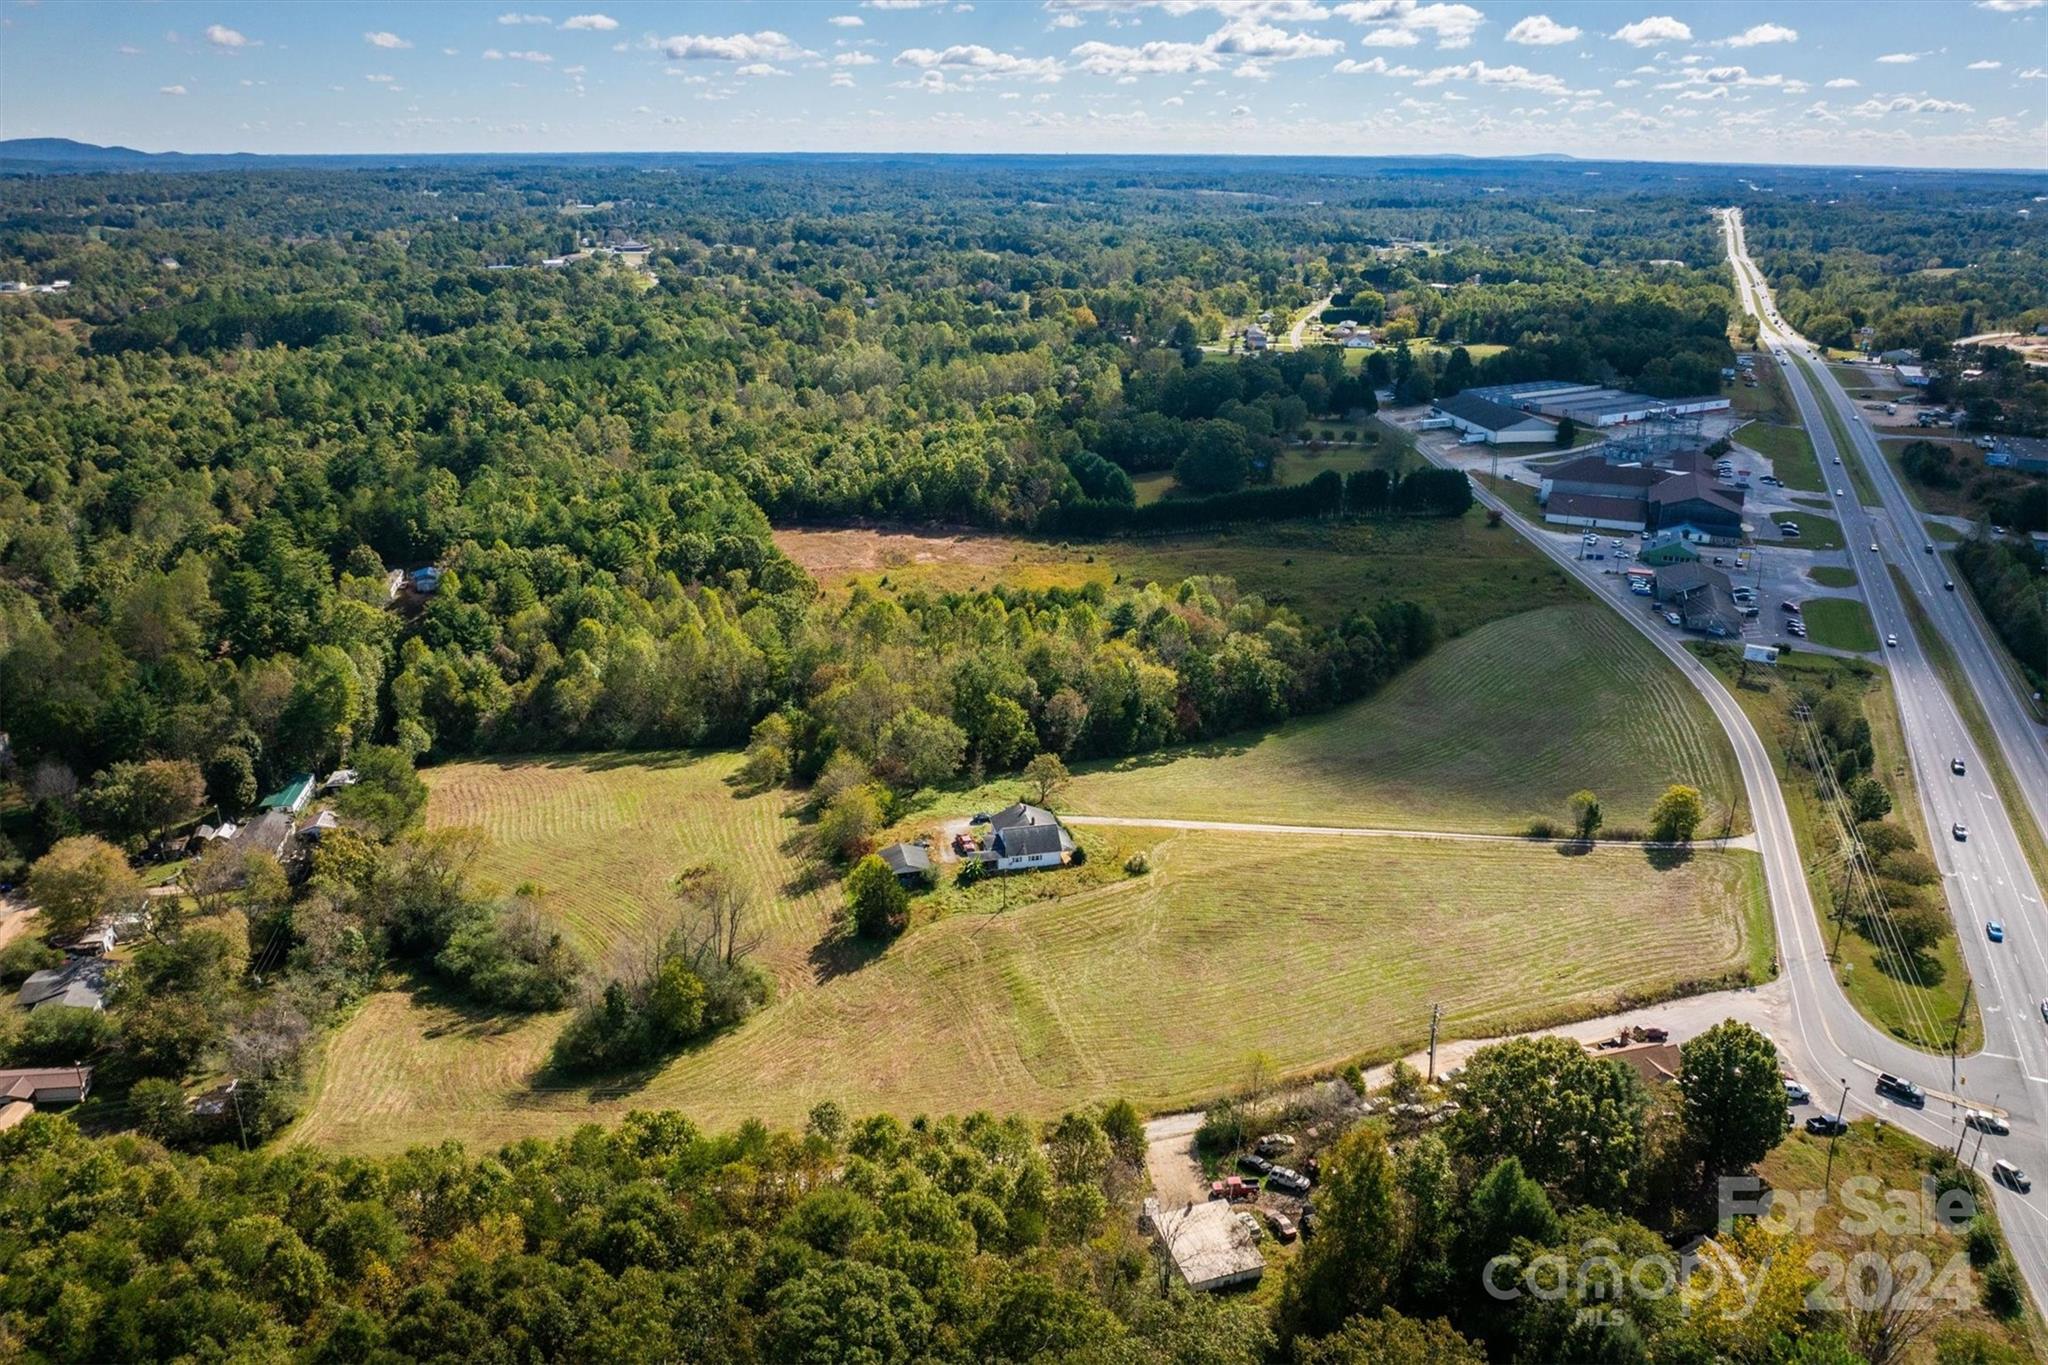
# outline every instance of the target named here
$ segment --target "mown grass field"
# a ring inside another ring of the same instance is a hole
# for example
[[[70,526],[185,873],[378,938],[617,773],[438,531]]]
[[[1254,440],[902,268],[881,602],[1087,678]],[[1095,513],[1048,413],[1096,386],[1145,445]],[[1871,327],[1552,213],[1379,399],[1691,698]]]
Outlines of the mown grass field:
[[[674,902],[667,884],[679,872],[712,862],[741,875],[766,913],[764,924],[778,940],[813,936],[839,903],[836,886],[811,887],[789,848],[798,831],[787,791],[740,796],[728,781],[741,763],[738,753],[539,756],[454,764],[422,770],[430,792],[430,826],[472,826],[485,832],[489,850],[478,871],[505,892],[525,882],[537,883],[577,949],[595,962]],[[777,960],[778,975],[792,966]]]
[[[1375,696],[1338,711],[1283,726],[1263,736],[1170,752],[1080,774],[1066,799],[1067,808],[1083,814],[1519,833],[1533,816],[1562,820],[1570,793],[1588,787],[1601,795],[1609,827],[1641,826],[1665,785],[1682,781],[1699,787],[1711,806],[1710,828],[1718,831],[1739,788],[1731,750],[1703,701],[1640,635],[1605,607],[1587,604],[1523,613],[1444,643]]]
[[[1867,608],[1859,599],[1826,597],[1810,599],[1803,604],[1803,616],[1811,642],[1825,647],[1860,652],[1871,652],[1879,647],[1878,637]]]
[[[1853,569],[1843,566],[1815,566],[1807,569],[1807,576],[1818,585],[1836,588],[1846,588],[1855,586],[1857,578]]]
[[[1487,1035],[1614,1008],[1744,973],[1754,955],[1762,905],[1758,860],[1747,851],[1707,852],[1660,866],[1636,848],[1568,855],[1551,846],[1201,833],[1172,834],[1153,845],[1153,872],[1009,912],[954,915],[913,929],[877,958],[783,994],[753,1020],[625,1088],[544,1090],[532,1085],[559,1019],[493,1017],[397,991],[374,995],[324,1050],[312,1109],[290,1138],[348,1151],[381,1151],[454,1137],[485,1146],[643,1108],[674,1108],[715,1130],[752,1118],[797,1126],[814,1103],[834,1098],[851,1112],[946,1113],[982,1108],[1040,1116],[1119,1094],[1150,1110],[1193,1103],[1237,1084],[1254,1049],[1284,1075],[1328,1071],[1352,1059],[1397,1056],[1426,1040],[1430,1005],[1440,1003],[1451,1035]]]
[[[1817,490],[1823,487],[1822,473],[1810,439],[1801,426],[1781,425],[1759,420],[1748,423],[1736,430],[1733,436],[1734,441],[1772,460],[1772,471],[1788,488],[1798,490]]]
[[[1845,544],[1838,520],[1812,512],[1793,512],[1778,513],[1778,520],[1791,522],[1800,528],[1801,534],[1794,547],[1809,550],[1831,550],[1844,548]]]
[[[1407,597],[1435,610],[1447,631],[1461,632],[1516,612],[1587,599],[1579,589],[1509,529],[1487,526],[1483,511],[1476,507],[1460,520],[1398,519],[1336,523],[1301,521],[1253,524],[1197,536],[1099,542],[1061,542],[966,531],[787,528],[776,531],[777,544],[831,592],[862,584],[880,592],[976,590],[1002,583],[1036,588],[1150,579],[1171,583],[1193,574],[1221,574],[1315,622],[1332,623],[1389,597]]]
[[[1281,457],[1278,481],[1282,486],[1308,483],[1327,470],[1345,477],[1356,471],[1381,468],[1396,476],[1421,461],[1414,453],[1412,435],[1376,419],[1359,422],[1337,419],[1319,419],[1308,422],[1308,435],[1328,444],[1319,449],[1290,445]],[[1132,477],[1140,507],[1177,495],[1177,484],[1172,470],[1160,470]]]
[[[1838,687],[1855,689],[1870,725],[1875,758],[1872,772],[1891,792],[1895,820],[1911,832],[1922,851],[1931,847],[1912,768],[1904,761],[1905,747],[1887,673],[1864,663],[1811,654],[1783,653],[1774,669],[1751,668],[1738,686],[1739,653],[1726,647],[1694,645],[1695,652],[1719,672],[1769,748],[1801,855],[1820,930],[1834,944],[1834,882],[1819,869],[1824,861],[1817,831],[1832,821],[1803,776],[1789,781],[1786,755],[1790,746],[1805,748],[1788,710],[1790,700],[1802,686],[1824,693]],[[1953,935],[1944,937],[1929,954],[1926,971],[1916,980],[1888,971],[1875,947],[1851,927],[1840,935],[1835,975],[1845,994],[1865,1017],[1908,1043],[1933,1051],[1946,1051],[1951,1024],[1964,1009],[1968,975]],[[1982,1020],[1972,1003],[1965,1013],[1960,1045],[1965,1054],[1981,1046]],[[1938,885],[1928,890],[1937,897],[1945,895]]]

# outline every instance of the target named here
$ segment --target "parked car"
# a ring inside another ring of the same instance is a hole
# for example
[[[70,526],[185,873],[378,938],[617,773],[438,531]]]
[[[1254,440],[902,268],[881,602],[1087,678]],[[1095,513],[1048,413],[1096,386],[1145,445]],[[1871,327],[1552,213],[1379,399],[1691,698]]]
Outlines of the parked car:
[[[1833,1137],[1847,1131],[1848,1125],[1840,1114],[1826,1114],[1809,1117],[1803,1126],[1808,1133],[1825,1137]]]
[[[1800,604],[1790,601],[1781,602],[1781,609],[1786,613],[1793,615],[1798,615],[1802,612]]]
[[[970,824],[978,826],[990,823],[991,817],[988,813],[982,812],[978,812],[971,817]]]
[[[2022,1170],[2007,1160],[2000,1159],[1993,1162],[1992,1172],[1994,1180],[2015,1190],[2023,1193],[2031,1191],[2031,1180]]]
[[[1239,1169],[1247,1174],[1259,1177],[1267,1176],[1273,1169],[1272,1163],[1264,1158],[1253,1153],[1244,1153],[1237,1158],[1236,1164]]]
[[[1966,774],[1966,765],[1965,760],[1960,756],[1952,758],[1951,765],[1952,773],[1956,775],[1961,776]]]
[[[1811,1095],[1809,1089],[1802,1084],[1789,1078],[1785,1078],[1784,1085],[1787,1101],[1795,1105],[1804,1104],[1810,1101]]]
[[[1269,1134],[1260,1138],[1255,1145],[1255,1150],[1262,1156],[1270,1157],[1281,1151],[1292,1150],[1296,1145],[1296,1138],[1285,1134]]]
[[[1990,942],[2001,943],[2005,940],[2005,932],[2001,921],[1993,919],[1987,922],[1987,936]]]
[[[1283,1193],[1298,1195],[1306,1194],[1311,1188],[1311,1182],[1299,1172],[1287,1167],[1274,1167],[1266,1177],[1266,1188],[1270,1190],[1277,1189]]]
[[[1925,1106],[1925,1091],[1917,1084],[1887,1073],[1881,1073],[1876,1083],[1877,1092],[1914,1107]]]
[[[1283,1244],[1291,1243],[1296,1239],[1297,1231],[1294,1221],[1276,1210],[1266,1210],[1266,1217],[1275,1238]]]
[[[1991,1112],[1972,1109],[1965,1112],[1964,1126],[1992,1135],[2009,1135],[2011,1130],[2005,1119]]]

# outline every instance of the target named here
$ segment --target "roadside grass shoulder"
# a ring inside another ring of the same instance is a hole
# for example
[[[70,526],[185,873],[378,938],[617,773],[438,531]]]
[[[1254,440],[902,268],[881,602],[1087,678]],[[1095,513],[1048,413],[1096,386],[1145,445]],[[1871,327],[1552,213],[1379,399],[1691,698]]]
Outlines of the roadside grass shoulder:
[[[1845,544],[1839,523],[1833,518],[1813,512],[1792,511],[1783,514],[1779,519],[1799,526],[1801,534],[1797,542],[1797,548],[1809,550],[1832,550],[1844,548]]]
[[[1878,650],[1879,640],[1868,610],[1862,601],[1852,598],[1824,597],[1808,600],[1803,607],[1803,617],[1812,643],[1825,647],[1866,653]]]
[[[1891,572],[1915,634],[1928,655],[1980,753],[1984,756],[2000,800],[2009,813],[2037,885],[2048,893],[2048,841],[2032,818],[2024,794],[2004,757],[1985,712],[1946,639],[1935,630],[1902,573],[1894,566]]]
[[[1827,400],[1822,378],[1805,358],[1796,358],[1794,362],[1800,366],[1808,381],[1828,427],[1836,449],[1843,456],[1843,465],[1856,496],[1865,506],[1882,502],[1861,458],[1857,456],[1846,425],[1841,419],[1833,403]]]
[[[1890,1124],[1859,1119],[1835,1143],[1830,1163],[1830,1141],[1794,1130],[1756,1168],[1765,1185],[1796,1207],[1813,1209],[1810,1237],[1814,1251],[1851,1268],[1876,1262],[1887,1275],[1918,1276],[1917,1265],[1906,1258],[1921,1257],[1929,1269],[1927,1297],[1943,1315],[1940,1345],[1926,1355],[1937,1360],[2042,1359],[2048,1340],[2032,1305],[2019,1321],[2005,1323],[1981,1307],[1981,1278],[1969,1263],[1962,1229],[1950,1229],[1933,1219],[1898,1220],[1881,1232],[1845,1195],[1844,1182],[1859,1181],[1850,1192],[1870,1189],[1873,1203],[1882,1207],[1887,1191],[1902,1191],[1911,1203],[1892,1207],[1920,1207],[1923,1179],[1954,1170],[1949,1154]],[[1999,1221],[1985,1181],[1973,1174],[1970,1179],[1977,1207],[1996,1227]],[[1825,1111],[1838,1102],[1839,1093],[1823,1083],[1815,1085],[1815,1104]],[[1989,1345],[1991,1354],[1976,1354],[1964,1338],[1977,1337]],[[1840,1297],[1847,1302],[1848,1289],[1838,1286]],[[1808,1198],[1825,1191],[1825,1201]]]
[[[1818,585],[1835,588],[1849,588],[1856,586],[1857,578],[1853,569],[1843,566],[1818,565],[1807,569],[1807,576]]]
[[[1822,473],[1810,439],[1802,428],[1795,425],[1781,425],[1760,420],[1747,423],[1733,432],[1733,441],[1770,459],[1774,473],[1789,490],[1816,491],[1823,487]]]
[[[1889,790],[1897,817],[1924,850],[1930,845],[1915,778],[1908,764],[1887,674],[1864,662],[1795,652],[1783,653],[1776,668],[1751,667],[1741,682],[1740,653],[1726,647],[1696,644],[1693,651],[1720,675],[1767,745],[1783,794],[1822,936],[1835,945],[1836,978],[1845,995],[1865,1018],[1910,1045],[1932,1052],[1947,1052],[1950,1028],[1966,1004],[1967,970],[1954,935],[1946,935],[1925,955],[1917,981],[1895,972],[1870,940],[1837,922],[1833,820],[1804,777],[1796,777],[1787,755],[1800,741],[1788,707],[1800,689],[1819,695],[1853,686],[1872,733],[1873,773]],[[1980,1047],[1984,1028],[1974,1002],[1967,1002],[1960,1045],[1966,1053]]]

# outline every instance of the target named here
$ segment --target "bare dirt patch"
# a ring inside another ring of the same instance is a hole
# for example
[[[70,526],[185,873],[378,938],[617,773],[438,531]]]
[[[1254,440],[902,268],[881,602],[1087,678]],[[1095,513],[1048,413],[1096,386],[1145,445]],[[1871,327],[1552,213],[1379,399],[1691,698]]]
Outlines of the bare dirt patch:
[[[821,583],[833,584],[863,575],[950,565],[970,571],[996,569],[1019,563],[1041,563],[1060,558],[1055,546],[970,528],[936,530],[894,527],[792,528],[777,528],[773,534],[777,546]]]

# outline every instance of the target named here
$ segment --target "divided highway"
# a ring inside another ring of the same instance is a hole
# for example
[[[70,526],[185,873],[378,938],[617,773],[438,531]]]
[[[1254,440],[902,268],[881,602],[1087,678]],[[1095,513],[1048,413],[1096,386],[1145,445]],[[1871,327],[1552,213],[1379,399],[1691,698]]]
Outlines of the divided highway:
[[[1961,1090],[1976,1104],[2009,1110],[2014,1134],[1987,1142],[1987,1151],[2048,1178],[2048,917],[2013,821],[2036,818],[2048,830],[2048,753],[1979,626],[1948,583],[1941,558],[1929,550],[1914,509],[1856,408],[1823,364],[1807,364],[1808,344],[1780,320],[1761,273],[1747,254],[1739,210],[1721,215],[1729,256],[1745,309],[1757,317],[1762,343],[1786,359],[1781,368],[1815,448],[1862,592],[1880,635],[1896,635],[1900,644],[1885,651],[1934,856],[1941,871],[1984,1020],[1985,1050],[1960,1064]],[[2033,809],[2008,812],[1990,779],[1990,771],[1914,628],[1890,569],[1897,565],[1935,628],[1957,656]],[[2014,1250],[2038,1303],[2048,1285],[2048,1208],[2038,1198],[1999,1187],[1995,1195]],[[1874,507],[1861,505],[1844,461],[1856,461],[1879,496]],[[1824,410],[1831,409],[1850,442],[1843,449]],[[2005,942],[1990,942],[1987,924],[2001,922]]]
[[[2048,965],[2048,916],[2010,818],[1988,778],[1989,771],[1910,624],[1886,564],[1896,564],[1940,601],[1922,601],[1977,687],[2010,764],[2035,809],[2019,817],[2042,819],[2048,798],[2048,753],[1963,604],[1943,588],[1938,557],[1925,555],[1910,508],[1865,431],[1866,449],[1840,451],[1818,405],[1849,400],[1796,363],[1785,368],[1825,475],[1837,473],[1836,456],[1861,459],[1884,503],[1867,510],[1855,502],[1847,475],[1829,480],[1858,579],[1881,635],[1895,632],[1900,644],[1885,651],[1929,830],[1931,855],[1941,870],[1984,1020],[1985,1049],[1957,1064],[1907,1047],[1861,1018],[1837,984],[1769,751],[1726,686],[1612,578],[1596,573],[1487,489],[1479,499],[1636,627],[1697,687],[1731,738],[1752,812],[1790,1000],[1789,1019],[1773,1033],[1789,1072],[1809,1085],[1821,1109],[1837,1107],[1846,1081],[1849,1114],[1873,1114],[1935,1144],[1957,1145],[1963,1108],[1995,1108],[2009,1116],[2012,1134],[1987,1139],[1979,1169],[2004,1156],[2043,1182],[2037,1195],[1997,1187],[1995,1198],[2013,1255],[2038,1303],[2048,1302]],[[1743,305],[1757,315],[1769,345],[1804,354],[1804,344],[1777,323],[1760,276],[1742,248],[1739,212],[1721,214]],[[1881,1070],[1917,1081],[1929,1092],[1924,1109],[1895,1104],[1875,1094],[1873,1082]],[[1996,918],[2005,926],[2005,943],[1988,943],[1985,925]],[[1951,835],[1955,824],[1966,826],[1966,840]],[[1862,430],[1845,412],[1843,426]]]

